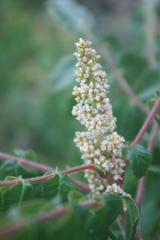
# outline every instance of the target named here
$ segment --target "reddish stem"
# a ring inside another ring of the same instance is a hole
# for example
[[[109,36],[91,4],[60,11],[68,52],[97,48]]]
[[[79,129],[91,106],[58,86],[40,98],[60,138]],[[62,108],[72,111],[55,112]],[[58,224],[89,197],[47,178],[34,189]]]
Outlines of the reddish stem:
[[[68,170],[65,170],[62,172],[68,174],[76,171],[87,170],[85,169],[91,169],[95,171],[99,174],[101,178],[107,178],[108,180],[108,174],[107,173],[100,170],[93,164],[86,164],[86,165],[82,165]],[[87,168],[85,167],[87,166]]]
[[[57,206],[54,210],[50,211],[47,211],[43,213],[38,215],[32,219],[30,219],[30,223],[37,222],[45,222],[55,218],[62,215],[66,214],[68,210],[61,206]],[[25,224],[25,222],[21,220],[22,221],[16,221],[5,225],[1,227],[0,228],[0,239],[1,237],[5,237],[7,236],[15,233],[18,232],[23,229],[27,226],[27,221]]]
[[[25,228],[26,224],[22,221],[14,221],[16,222],[12,222],[12,224],[7,224],[0,227],[0,239],[2,239],[7,236],[15,233],[18,232],[24,228]]]
[[[8,181],[0,181],[0,186],[13,185],[18,183],[19,182],[24,182],[35,183],[39,182],[44,181],[54,176],[57,173],[52,173],[47,175],[34,178],[25,179],[21,179]],[[98,170],[94,164],[87,164],[89,165],[85,165],[79,166],[68,170],[60,171],[63,173],[67,174],[83,170],[91,169],[99,173],[100,172],[102,172],[99,169]]]
[[[131,149],[132,147],[140,142],[150,123],[154,117],[157,111],[160,107],[160,97],[156,99],[155,100],[155,104],[148,116],[145,122],[139,132],[135,139],[130,146]]]
[[[99,205],[99,202],[94,201],[96,200],[90,199],[79,203],[80,206],[91,207],[95,207]]]
[[[79,187],[88,192],[91,192],[91,190],[88,185],[85,184],[79,181],[71,176],[69,176],[72,181],[73,182]]]
[[[76,167],[74,167],[74,168],[62,171],[63,173],[68,174],[79,171],[88,169],[97,170],[96,166],[93,164],[85,164],[87,165],[83,165]]]
[[[143,176],[139,181],[137,192],[136,198],[136,202],[139,207],[140,207],[142,199],[144,188],[146,176]]]
[[[35,163],[24,158],[15,157],[15,156],[0,152],[0,157],[1,159],[10,160],[15,160],[24,165],[26,165],[32,167],[33,167],[40,170],[44,172],[52,171],[54,170],[50,167],[43,165],[44,164]],[[70,176],[69,176],[74,183],[81,188],[88,192],[90,192],[91,191],[89,187],[85,184],[81,182]]]
[[[140,179],[137,191],[136,200],[137,205],[140,207],[142,199],[144,188],[145,184],[146,176],[145,176]],[[154,123],[151,134],[149,138],[148,145],[147,149],[151,152],[152,152],[154,145],[155,140],[156,138],[156,134],[158,130],[159,127],[157,123]]]
[[[45,212],[45,213],[38,215],[35,219],[36,221],[41,222],[45,222],[55,218],[61,215],[63,215],[67,213],[68,211],[67,209],[61,206],[57,206],[54,210]]]
[[[150,123],[154,117],[157,111],[160,107],[160,97],[156,99],[155,100],[155,104],[148,116],[145,122],[139,132],[135,139],[128,148],[132,148],[132,147],[140,142]],[[123,180],[121,180],[119,181],[119,185],[121,185],[121,187],[123,183],[124,178],[124,174],[123,172],[122,177]],[[124,162],[127,166],[128,160],[127,158],[124,158]],[[156,121],[153,123],[157,126],[158,126],[157,122]],[[153,141],[154,143],[154,140]]]
[[[37,163],[24,159],[26,158],[21,157],[21,158],[13,156],[13,155],[8,154],[0,152],[0,158],[2,159],[11,160],[15,160],[24,165],[26,165],[32,167],[33,167],[40,170],[44,172],[50,171],[54,171],[53,170],[51,167],[46,166],[42,164]]]
[[[141,206],[142,197],[143,197],[144,188],[145,186],[146,176],[145,176],[141,178],[138,185],[137,193],[136,198],[136,202],[139,207]],[[155,121],[154,123],[151,134],[149,138],[148,145],[147,149],[151,152],[152,152],[154,145],[155,140],[156,138],[156,134],[159,127],[159,126]],[[139,240],[141,239],[140,234],[140,225],[138,222],[135,238],[135,240]]]

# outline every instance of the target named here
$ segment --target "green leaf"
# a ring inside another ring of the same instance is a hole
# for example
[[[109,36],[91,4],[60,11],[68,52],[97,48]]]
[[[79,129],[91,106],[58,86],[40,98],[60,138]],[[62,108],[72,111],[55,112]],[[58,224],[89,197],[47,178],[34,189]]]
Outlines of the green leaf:
[[[124,158],[126,156],[127,148],[126,146],[128,145],[124,146],[126,147],[123,147],[122,152],[122,158]],[[128,147],[130,145],[129,143]]]
[[[39,175],[40,171],[36,169],[26,166],[21,165],[18,161],[14,160],[8,160],[3,162],[0,168],[0,180],[4,180],[6,176],[16,176],[14,177],[23,176],[21,177],[26,178],[35,177]]]
[[[125,78],[129,83],[132,88],[136,94],[138,94],[140,98],[142,101],[146,101],[153,96],[153,92],[155,89],[159,89],[160,84],[159,81],[160,77],[160,73],[159,69],[154,70],[149,68],[147,59],[141,54],[138,52],[134,51],[126,51],[122,56],[120,61],[120,65],[123,69],[124,76]]]
[[[19,157],[23,157],[30,161],[37,162],[37,158],[35,152],[31,150],[26,150],[28,151],[21,149],[15,149],[14,151],[17,156]]]
[[[156,98],[160,97],[160,90],[155,90],[155,92]]]
[[[160,74],[159,70],[154,70],[147,68],[143,74],[138,78],[137,87],[137,91],[135,92],[139,93],[139,97],[144,101],[146,102],[148,99],[154,97],[153,92],[155,92],[155,89],[159,89],[160,88],[160,84],[159,80],[160,78]],[[151,80],[152,78],[152,82]]]
[[[27,150],[24,154],[23,156],[25,156],[23,157],[30,161],[37,162],[37,157],[34,151],[30,150]]]
[[[150,152],[145,149],[142,145],[138,144],[131,148],[127,149],[127,158],[129,161],[134,174],[137,178],[140,178],[145,175],[151,163],[151,157]]]
[[[1,208],[2,210],[6,210],[11,206],[14,204],[16,204],[20,205],[24,200],[28,200],[28,199],[32,198],[33,192],[33,188],[31,184],[26,182],[19,182],[13,186],[1,187],[0,190],[0,194]],[[12,179],[8,179],[6,180],[10,180]],[[15,178],[14,179],[15,181]]]
[[[49,202],[45,202],[44,200],[36,199],[28,201],[19,207],[19,211],[21,215],[21,216],[26,217],[31,216],[32,218],[32,215],[35,216],[35,214],[39,214],[45,211],[49,210],[53,210],[53,204]]]
[[[128,240],[134,240],[134,237],[136,230],[137,223],[140,217],[140,212],[138,207],[133,199],[127,196],[123,196],[121,197],[126,204],[127,206],[127,211],[125,220],[125,224],[124,228],[125,232],[125,239]]]
[[[54,171],[50,171],[46,172],[43,176],[47,176],[55,173]]]
[[[47,235],[49,232],[49,234],[48,238],[51,234],[52,238],[50,239],[61,239],[66,240],[70,239],[79,240],[87,240],[84,236],[86,224],[87,220],[90,215],[90,212],[89,212],[87,207],[78,205],[74,203],[72,203],[68,209],[67,207],[67,214],[66,214],[61,217],[57,218],[53,220],[52,219],[50,223],[45,224],[47,228],[43,230],[47,231]],[[44,227],[44,222],[43,225]]]
[[[14,160],[6,160],[8,161],[4,161],[1,166],[0,169],[0,180],[4,180],[6,176],[14,176],[18,177],[20,175],[19,173],[19,169],[18,171],[19,166],[18,162]]]
[[[152,110],[153,106],[154,108],[155,103],[155,99],[150,99],[147,101],[147,105],[150,110]],[[159,124],[160,122],[160,109],[158,109],[154,117],[155,117],[155,118],[158,122]],[[158,91],[157,90],[157,92],[158,92]]]
[[[99,170],[105,174],[106,172],[105,168],[98,164],[95,164],[95,165]]]
[[[68,55],[64,57],[60,59],[60,60],[54,68],[52,73],[51,78],[53,89],[55,92],[58,91],[62,90],[68,86],[74,83],[75,76],[72,74],[74,73],[76,60],[74,56],[70,55]]]
[[[93,208],[94,213],[91,217],[87,224],[87,228],[86,233],[88,238],[86,239],[95,239],[104,240],[107,238],[109,231],[111,225],[122,212],[123,211],[122,200],[120,196],[119,195],[109,194],[108,193],[101,196],[104,202],[103,207],[99,208],[96,212]]]
[[[109,230],[108,236],[109,236],[111,240],[118,240],[116,236]]]
[[[52,198],[59,196],[61,197],[63,201],[67,201],[67,196],[69,192],[70,191],[76,189],[75,185],[74,184],[66,174],[62,173],[58,173],[54,175],[56,176],[50,178],[43,182],[41,192],[43,198],[51,199]]]
[[[60,217],[53,219],[52,219],[49,221],[43,222],[37,225],[39,232],[38,230],[38,235],[37,239],[41,238],[41,236],[45,236],[45,239],[49,240],[56,239],[62,240],[74,239],[73,237],[75,233],[74,231],[75,221],[73,214],[68,211],[68,213]]]
[[[136,78],[137,77],[141,74],[147,69],[148,65],[147,60],[137,52],[130,51],[126,51],[126,53],[125,51],[121,57],[120,62],[120,66],[124,69],[124,73],[128,80],[131,81],[134,77],[136,82],[134,82],[136,88],[137,81]],[[133,82],[132,85],[133,87]]]
[[[24,155],[25,151],[24,149],[14,149],[14,152],[17,157],[22,157]]]
[[[160,174],[160,166],[156,165],[151,165],[149,169],[150,171],[155,173]]]
[[[88,199],[80,192],[73,190],[74,191],[70,191],[68,195],[68,199],[69,203],[73,203],[77,202]]]
[[[66,28],[71,31],[77,33],[82,32],[87,29],[91,29],[93,27],[94,23],[94,19],[90,12],[87,9],[87,8],[80,4],[72,0],[65,0],[57,1],[52,0],[48,1],[48,10],[51,15],[57,18],[60,23]]]
[[[144,122],[145,116],[137,107],[132,101],[123,94],[123,97],[121,93],[120,92],[116,98],[113,96],[112,102],[114,102],[114,106],[113,108],[118,120],[117,131],[118,133],[119,131],[124,134],[123,135],[125,139],[134,139],[136,134],[139,130]],[[114,86],[116,89],[116,84]],[[123,110],[123,115],[122,112],[122,108]],[[116,100],[119,99],[118,101]],[[125,105],[125,109],[124,107]],[[127,125],[127,129],[126,127]]]
[[[134,196],[134,195],[136,192],[137,188],[138,180],[135,176],[132,171],[129,173],[125,174],[125,179],[124,183],[123,190],[133,196]]]
[[[87,207],[82,206],[74,204],[74,205],[71,206],[73,212],[74,220],[74,240],[83,240],[81,239],[85,240],[85,231],[86,223],[90,215],[90,213]]]
[[[122,45],[119,39],[115,34],[111,33],[106,33],[101,37],[100,42],[102,42],[104,44],[108,43],[107,44],[107,46],[109,46],[111,50],[117,52],[117,51],[122,49]]]

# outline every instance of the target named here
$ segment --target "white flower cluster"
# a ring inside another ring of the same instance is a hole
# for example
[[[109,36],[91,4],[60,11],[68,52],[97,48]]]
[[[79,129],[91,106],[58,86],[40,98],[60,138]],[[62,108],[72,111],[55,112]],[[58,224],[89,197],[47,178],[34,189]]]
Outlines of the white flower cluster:
[[[90,48],[91,42],[87,41],[85,42],[81,38],[78,43],[76,43],[77,48],[78,52],[74,53],[78,60],[77,67],[79,67],[79,70],[74,72],[77,77],[76,81],[80,82],[80,87],[75,86],[73,90],[72,94],[76,96],[75,100],[79,103],[73,107],[72,114],[77,116],[77,120],[79,120],[89,131],[93,131],[96,135],[103,134],[106,132],[112,132],[116,126],[115,122],[116,120],[113,116],[111,103],[110,105],[109,100],[106,96],[107,90],[109,86],[107,83],[106,74],[104,71],[100,70],[101,65],[96,62],[100,57],[99,55],[96,55],[96,51],[94,49]]]
[[[119,136],[116,131],[111,134],[107,135],[97,136],[92,132],[87,131],[85,132],[76,132],[76,137],[74,140],[82,153],[82,159],[84,159],[85,163],[88,164],[98,164],[102,166],[106,171],[111,173],[113,176],[114,180],[116,180],[121,179],[121,175],[123,172],[123,168],[125,165],[123,161],[120,158],[122,154],[121,153],[123,146],[124,138]]]
[[[73,107],[72,114],[76,116],[79,121],[86,127],[87,131],[83,132],[76,132],[76,137],[74,140],[82,153],[82,159],[84,159],[85,164],[100,164],[110,176],[113,183],[111,186],[106,179],[103,179],[95,172],[91,170],[85,170],[85,177],[88,179],[89,185],[94,196],[100,195],[104,192],[112,192],[125,194],[121,188],[117,185],[116,181],[121,179],[121,176],[124,171],[125,164],[121,158],[124,140],[124,138],[120,136],[114,130],[116,126],[116,119],[113,115],[112,111],[112,107],[109,100],[106,96],[108,87],[109,87],[106,77],[106,73],[101,70],[101,65],[96,61],[100,59],[100,57],[94,49],[90,48],[91,42],[87,41],[85,42],[81,37],[76,45],[78,52],[74,53],[78,60],[76,65],[79,69],[74,73],[77,77],[76,81],[80,83],[80,87],[75,86],[72,93],[76,97],[77,105]]]

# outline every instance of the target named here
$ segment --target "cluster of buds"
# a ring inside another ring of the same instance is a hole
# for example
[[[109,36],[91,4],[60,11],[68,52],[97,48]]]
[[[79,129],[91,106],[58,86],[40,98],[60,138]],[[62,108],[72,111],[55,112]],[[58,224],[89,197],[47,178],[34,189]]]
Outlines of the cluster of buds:
[[[105,170],[108,177],[103,179],[95,172],[92,170],[85,170],[85,176],[89,182],[89,186],[94,196],[97,196],[105,192],[118,193],[125,194],[121,188],[117,184],[121,178],[125,165],[124,161],[121,159],[124,140],[115,130],[116,126],[116,119],[113,115],[112,110],[112,106],[109,99],[106,95],[109,87],[105,72],[101,70],[101,65],[96,62],[100,59],[100,55],[96,55],[96,51],[90,47],[91,43],[80,38],[79,41],[76,45],[78,52],[74,53],[78,60],[77,67],[79,68],[74,73],[77,77],[76,81],[80,83],[79,87],[75,86],[72,93],[76,97],[77,105],[73,107],[72,114],[85,126],[86,130],[85,132],[76,132],[76,138],[74,139],[82,154],[82,158],[85,164],[97,164],[102,166]]]

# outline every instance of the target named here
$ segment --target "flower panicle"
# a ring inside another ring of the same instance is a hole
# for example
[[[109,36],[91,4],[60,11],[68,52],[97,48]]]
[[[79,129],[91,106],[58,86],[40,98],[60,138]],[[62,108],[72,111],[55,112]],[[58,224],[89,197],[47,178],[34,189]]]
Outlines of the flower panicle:
[[[112,106],[108,97],[107,96],[109,86],[108,83],[107,74],[101,70],[101,65],[96,62],[100,59],[100,55],[96,55],[96,50],[91,48],[91,42],[85,41],[80,37],[79,42],[75,43],[78,51],[74,54],[77,58],[78,62],[76,65],[79,69],[74,71],[74,75],[78,78],[76,80],[79,84],[79,86],[75,86],[72,93],[75,97],[77,104],[72,108],[72,113],[81,124],[85,126],[86,131],[82,132],[77,132],[74,141],[79,148],[82,154],[82,158],[86,164],[98,164],[102,166],[109,175],[113,183],[112,184],[106,179],[101,179],[99,175],[92,170],[86,170],[85,176],[88,180],[93,196],[101,195],[104,192],[117,192],[125,194],[122,189],[118,186],[116,182],[121,179],[122,173],[124,172],[125,162],[121,159],[123,146],[125,140],[115,131],[116,125],[116,119],[113,115]]]

